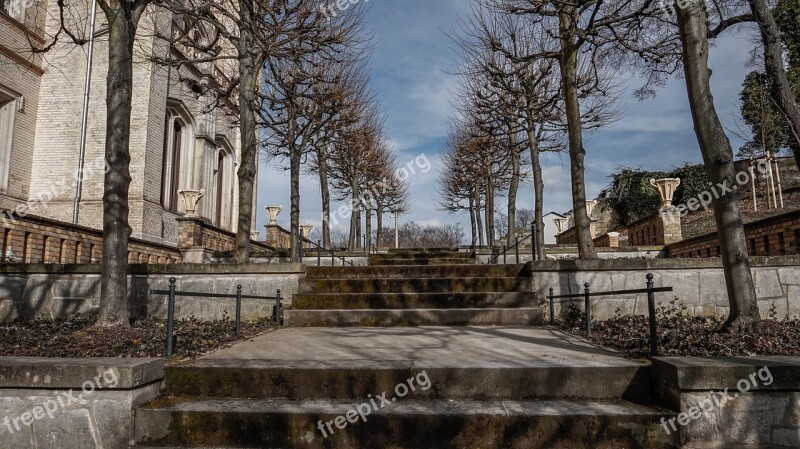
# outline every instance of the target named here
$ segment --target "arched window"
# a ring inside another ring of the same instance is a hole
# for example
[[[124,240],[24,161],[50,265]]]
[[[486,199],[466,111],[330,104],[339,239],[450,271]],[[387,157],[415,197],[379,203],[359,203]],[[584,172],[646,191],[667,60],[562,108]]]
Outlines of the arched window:
[[[10,91],[0,87],[0,192],[6,192],[8,188],[14,130],[16,115],[19,105],[19,96]]]
[[[178,191],[191,188],[194,169],[194,127],[187,111],[179,104],[169,105],[167,110],[162,178],[162,205],[165,210],[181,214],[185,209],[179,198]]]
[[[229,230],[232,226],[233,196],[235,169],[235,158],[231,147],[226,139],[218,139],[217,143],[219,147],[215,161],[212,181],[213,195],[212,199],[214,212],[211,218],[216,226]]]

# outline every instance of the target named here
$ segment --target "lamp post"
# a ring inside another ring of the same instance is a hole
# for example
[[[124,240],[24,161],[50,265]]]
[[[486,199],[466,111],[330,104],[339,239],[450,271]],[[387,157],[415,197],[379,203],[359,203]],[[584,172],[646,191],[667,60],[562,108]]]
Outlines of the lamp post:
[[[394,225],[395,235],[395,249],[399,249],[399,235],[398,222],[399,212],[395,211],[391,213],[391,215],[394,219],[395,223]]]

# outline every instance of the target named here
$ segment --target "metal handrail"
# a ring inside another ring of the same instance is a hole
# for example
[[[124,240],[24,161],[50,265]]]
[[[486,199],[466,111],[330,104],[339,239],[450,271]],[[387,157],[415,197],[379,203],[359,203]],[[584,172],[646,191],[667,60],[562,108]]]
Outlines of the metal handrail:
[[[325,248],[321,245],[321,241],[314,242],[302,235],[301,230],[298,234],[300,238],[300,244],[299,253],[301,261],[303,257],[303,250],[302,246],[303,242],[311,244],[315,246],[317,250],[317,266],[321,266],[321,251],[325,251],[331,255],[332,267],[336,258],[347,264],[351,266],[355,266],[351,261],[347,261],[345,257],[341,256],[337,256],[333,250]]]
[[[566,299],[583,298],[585,303],[586,324],[587,336],[591,338],[592,330],[591,297],[614,296],[618,295],[647,293],[648,297],[649,330],[650,342],[650,352],[652,357],[658,356],[657,325],[655,301],[655,293],[662,292],[670,292],[674,291],[673,287],[654,287],[654,274],[648,273],[646,277],[647,281],[645,289],[640,289],[622,290],[590,293],[590,285],[588,282],[584,284],[584,292],[580,294],[554,295],[554,288],[549,288],[549,301],[550,325],[554,325],[555,321],[554,304],[554,299]]]
[[[237,290],[236,294],[203,293],[195,292],[180,292],[176,290],[176,278],[172,276],[169,280],[169,290],[150,289],[150,294],[157,295],[168,295],[168,301],[166,356],[171,357],[173,353],[174,345],[173,338],[174,326],[175,301],[177,296],[191,297],[214,298],[236,298],[235,327],[236,335],[240,335],[241,331],[241,303],[242,299],[255,299],[276,300],[274,322],[279,325],[282,324],[282,301],[281,290],[278,289],[275,297],[264,296],[242,295],[242,285],[237,285]]]
[[[516,236],[516,240],[514,244],[509,247],[507,245],[503,245],[503,251],[495,254],[494,251],[494,247],[492,247],[492,253],[493,251],[491,262],[493,264],[497,264],[499,257],[502,255],[504,259],[504,265],[506,262],[506,254],[513,249],[515,250],[515,259],[518,264],[520,255],[519,250],[520,245],[525,239],[530,238],[531,240],[532,256],[532,260],[537,260],[536,231],[535,223],[531,223],[531,233],[522,237]]]

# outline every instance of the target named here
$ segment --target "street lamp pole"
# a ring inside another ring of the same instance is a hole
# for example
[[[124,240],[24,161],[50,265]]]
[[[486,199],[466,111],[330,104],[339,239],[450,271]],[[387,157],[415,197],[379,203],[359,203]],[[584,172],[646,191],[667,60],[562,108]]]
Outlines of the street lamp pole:
[[[395,220],[395,226],[394,224],[395,232],[395,248],[398,249],[399,247],[399,236],[398,221],[398,217],[399,213],[396,211],[392,214]]]

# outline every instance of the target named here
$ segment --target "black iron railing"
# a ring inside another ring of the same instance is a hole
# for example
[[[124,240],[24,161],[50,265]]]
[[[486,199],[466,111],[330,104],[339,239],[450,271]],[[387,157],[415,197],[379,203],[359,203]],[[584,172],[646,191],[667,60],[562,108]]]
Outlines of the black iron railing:
[[[649,329],[650,348],[651,356],[658,356],[657,323],[655,300],[655,293],[664,292],[672,292],[674,287],[654,287],[653,274],[647,274],[646,278],[647,280],[645,289],[624,290],[600,292],[591,292],[589,283],[584,283],[584,292],[577,294],[554,295],[554,288],[549,288],[549,300],[550,326],[555,324],[554,299],[569,299],[584,298],[584,303],[585,323],[587,336],[591,337],[592,333],[592,311],[590,297],[596,297],[611,296],[631,294],[639,294],[646,293],[648,297]]]
[[[507,255],[509,251],[514,250],[515,252],[515,263],[519,263],[520,257],[520,246],[527,238],[531,238],[532,260],[537,261],[536,229],[534,222],[531,226],[531,234],[522,237],[518,236],[515,237],[515,242],[512,246],[503,245],[501,252],[499,248],[492,247],[492,255],[490,261],[493,264],[497,264],[500,256],[503,256],[503,264],[507,264]]]
[[[279,325],[283,323],[282,312],[282,301],[281,290],[278,289],[275,297],[246,295],[242,294],[242,286],[238,284],[236,294],[201,293],[195,292],[185,292],[176,290],[176,277],[169,278],[169,290],[151,290],[149,294],[158,295],[168,295],[167,330],[166,355],[168,357],[172,356],[174,347],[174,324],[175,302],[177,296],[208,298],[223,298],[236,300],[235,319],[235,329],[236,335],[240,335],[241,331],[241,304],[243,299],[275,300],[274,322]]]
[[[335,250],[324,248],[319,239],[316,243],[302,235],[302,231],[298,230],[298,237],[300,244],[299,254],[300,262],[303,263],[304,253],[303,243],[307,243],[314,246],[316,249],[317,266],[322,266],[322,253],[324,252],[330,255],[331,259],[331,266],[334,266],[337,259],[342,261],[342,265],[346,265],[355,266],[352,262],[347,260],[346,256],[340,256],[336,254]]]

